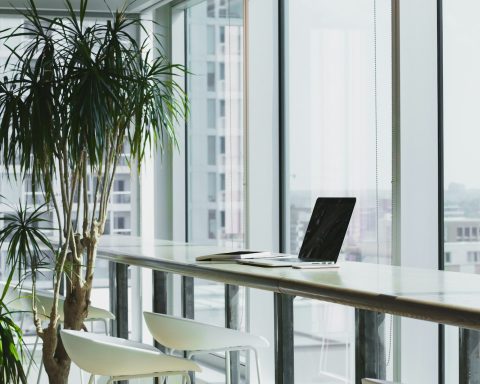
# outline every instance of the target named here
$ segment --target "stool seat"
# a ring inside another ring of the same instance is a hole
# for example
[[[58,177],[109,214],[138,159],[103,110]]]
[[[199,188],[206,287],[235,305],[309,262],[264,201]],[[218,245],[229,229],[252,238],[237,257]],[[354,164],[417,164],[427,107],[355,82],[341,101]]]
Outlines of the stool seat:
[[[116,377],[121,376],[136,376],[172,372],[201,371],[200,367],[193,361],[164,354],[152,346],[124,339],[104,335],[72,330],[61,330],[61,337],[67,353],[74,363],[83,370],[95,375]]]
[[[254,352],[257,370],[257,383],[260,384],[261,380],[260,363],[257,349],[268,347],[270,343],[263,337],[254,335],[236,330],[211,325],[188,319],[180,318],[158,313],[144,312],[144,318],[148,328],[154,339],[165,347],[174,350],[185,351],[188,358],[204,353],[225,351],[226,383],[231,384],[230,351],[250,350]]]
[[[53,303],[53,293],[46,291],[39,291],[36,293],[37,305],[37,309],[39,314],[42,319],[49,319],[50,313]],[[105,320],[115,320],[115,315],[111,312],[101,308],[89,305],[88,309],[88,313],[87,317],[84,321]],[[65,297],[60,295],[58,303],[58,313],[60,322],[64,322],[64,309]]]
[[[400,384],[402,383],[388,381],[376,379],[367,378],[363,378],[365,379],[362,379],[362,384]]]
[[[32,291],[24,288],[21,289],[9,288],[6,295],[5,301],[10,310],[15,311],[19,311],[32,312]],[[41,320],[48,320],[53,303],[53,293],[42,290],[36,290],[36,297],[37,311]],[[114,314],[107,310],[93,306],[89,306],[86,321],[103,320],[114,320],[115,318]],[[58,303],[58,314],[60,323],[64,321],[64,313],[63,309],[65,300],[65,297],[60,295]],[[4,286],[0,283],[0,287]]]
[[[150,332],[156,341],[168,348],[177,350],[188,351],[195,351],[218,350],[250,348],[261,348],[268,347],[269,343],[264,337],[254,335],[236,330],[211,325],[188,319],[179,318],[162,314],[148,312],[144,312],[144,318]]]

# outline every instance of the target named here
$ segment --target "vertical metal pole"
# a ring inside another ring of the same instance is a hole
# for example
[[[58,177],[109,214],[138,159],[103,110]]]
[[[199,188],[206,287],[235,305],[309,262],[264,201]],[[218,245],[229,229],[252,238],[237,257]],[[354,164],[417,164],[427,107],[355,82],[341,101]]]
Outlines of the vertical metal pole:
[[[192,277],[182,276],[182,317],[190,319],[194,319],[194,278]]]
[[[480,332],[473,330],[459,328],[459,384],[480,384]]]
[[[111,262],[109,263],[110,297],[110,302],[111,310],[115,315],[115,319],[111,328],[114,336],[128,339],[128,265]],[[119,381],[118,384],[126,384],[128,381]]]
[[[192,277],[182,276],[182,316],[185,318],[194,319],[194,278]],[[191,384],[195,384],[195,373],[189,373],[191,381]],[[187,357],[185,352],[184,357]]]
[[[116,336],[123,338],[128,339],[128,265],[124,264],[118,264],[117,262],[116,267],[116,311],[114,312],[116,317]]]
[[[355,326],[356,330],[355,349],[355,384],[361,384],[362,378],[386,379],[385,345],[384,328],[385,317],[384,313],[373,312],[364,310],[355,309]]]
[[[167,272],[158,271],[154,270],[152,274],[153,295],[152,302],[152,310],[156,313],[167,314],[167,307],[168,303],[167,294]],[[165,348],[155,341],[154,345],[165,353]]]
[[[274,294],[275,328],[275,384],[290,384],[294,383],[294,346],[293,323],[293,296],[276,293]]]
[[[225,285],[225,324],[227,328],[235,329],[239,329],[240,327],[239,307],[240,303],[240,290],[238,286],[229,285]],[[230,362],[231,384],[240,384],[240,353],[236,351],[234,352],[230,352]]]
[[[444,142],[443,87],[443,5],[442,0],[437,0],[437,87],[438,131],[438,270],[445,270],[444,251],[444,173]],[[442,324],[438,324],[438,366],[439,384],[445,384],[445,326]]]
[[[392,66],[392,260],[391,265],[401,265],[401,156],[401,142],[400,138],[401,122],[400,57],[400,0],[391,0],[391,44]],[[393,323],[393,336],[391,353],[393,358],[393,374],[394,380],[400,381],[401,375],[401,323],[400,318],[394,316]]]
[[[117,311],[116,306],[117,299],[116,286],[117,285],[116,278],[116,262],[109,262],[109,293],[110,311],[115,315]],[[112,336],[117,336],[116,331],[116,319],[110,321],[110,332]]]

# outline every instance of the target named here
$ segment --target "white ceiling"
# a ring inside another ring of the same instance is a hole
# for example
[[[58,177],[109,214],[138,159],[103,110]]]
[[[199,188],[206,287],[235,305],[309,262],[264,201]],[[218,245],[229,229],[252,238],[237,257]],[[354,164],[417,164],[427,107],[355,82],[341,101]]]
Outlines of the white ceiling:
[[[108,7],[114,10],[121,7],[125,4],[125,0],[88,0],[88,10],[92,12],[103,12],[108,11]],[[36,5],[39,10],[52,11],[57,11],[65,9],[64,0],[34,0]],[[12,10],[15,8],[24,8],[28,1],[24,0],[0,0],[0,10]],[[130,12],[136,13],[156,3],[164,2],[165,1],[151,0],[136,0],[129,8]],[[73,5],[78,7],[80,2],[79,0],[71,0]],[[127,2],[132,2],[131,0]],[[107,8],[106,2],[108,4]]]

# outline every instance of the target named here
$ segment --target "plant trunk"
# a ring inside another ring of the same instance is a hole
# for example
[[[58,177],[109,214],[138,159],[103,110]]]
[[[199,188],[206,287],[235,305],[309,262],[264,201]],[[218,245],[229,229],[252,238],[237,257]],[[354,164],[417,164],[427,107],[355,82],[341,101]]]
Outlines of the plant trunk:
[[[68,384],[68,379],[70,368],[70,364],[71,362],[65,350],[64,349],[60,339],[58,338],[57,329],[48,327],[44,331],[43,346],[42,353],[43,361],[45,368],[45,370],[48,376],[50,384]]]
[[[45,329],[43,347],[43,356],[44,364],[49,380],[49,384],[67,384],[71,365],[71,361],[63,345],[57,329],[48,327],[50,328]],[[64,304],[64,319],[63,328],[67,329],[80,330],[82,329],[84,321],[88,314],[88,308],[89,302],[86,287],[74,286],[70,286]]]
[[[68,364],[57,365],[53,371],[52,373],[50,369],[50,372],[46,369],[49,381],[50,384],[68,384],[68,380],[70,368],[70,362],[68,362]]]

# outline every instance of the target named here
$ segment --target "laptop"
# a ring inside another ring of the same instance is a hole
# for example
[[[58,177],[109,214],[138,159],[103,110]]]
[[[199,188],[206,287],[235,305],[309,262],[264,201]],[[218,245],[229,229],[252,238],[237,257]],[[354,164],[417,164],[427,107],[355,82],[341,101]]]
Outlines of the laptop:
[[[238,263],[267,267],[281,267],[292,266],[296,268],[311,268],[332,267],[336,264],[348,227],[356,201],[354,197],[326,198],[322,197],[317,199],[306,231],[298,257],[287,256],[280,254],[276,257],[237,260]]]

